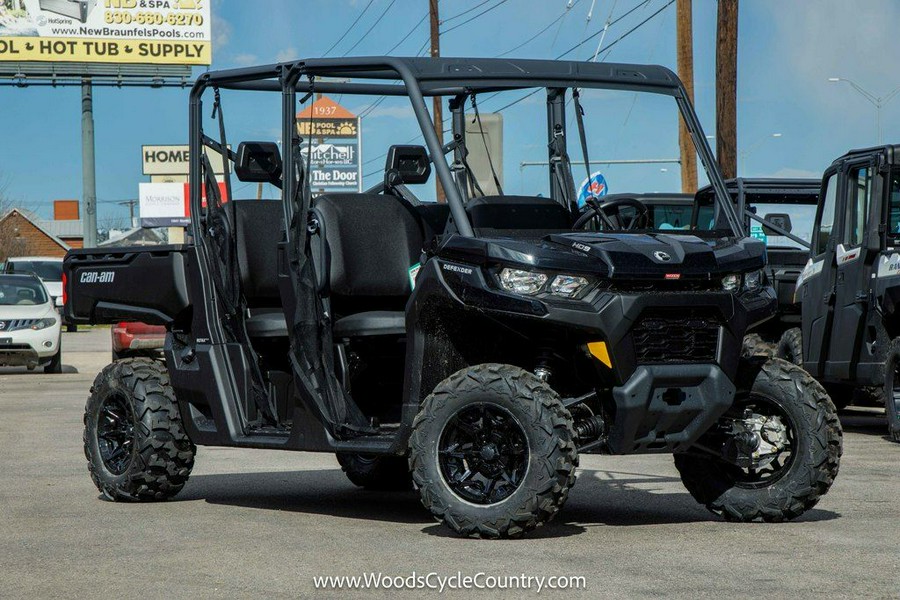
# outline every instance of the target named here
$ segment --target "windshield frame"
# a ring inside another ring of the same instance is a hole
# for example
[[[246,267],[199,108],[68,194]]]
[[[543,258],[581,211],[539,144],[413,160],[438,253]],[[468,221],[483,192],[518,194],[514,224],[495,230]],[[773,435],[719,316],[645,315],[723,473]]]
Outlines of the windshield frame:
[[[455,97],[488,92],[545,88],[549,94],[553,90],[580,88],[620,90],[672,96],[715,193],[716,205],[734,238],[746,237],[728,195],[722,175],[682,83],[672,71],[661,66],[542,60],[456,58],[351,57],[311,59],[249,68],[207,72],[198,78],[191,92],[190,184],[192,214],[202,215],[201,189],[202,121],[202,94],[209,88],[282,92],[282,140],[294,140],[297,92],[312,94],[320,92],[395,95],[409,98],[431,161],[444,190],[458,233],[467,237],[477,237],[466,213],[464,200],[454,180],[444,149],[434,129],[432,117],[425,102],[427,96]],[[296,189],[304,184],[293,176],[296,168],[294,152],[285,151],[282,158],[283,173],[291,174],[282,181],[282,197],[286,223],[290,223],[295,212],[305,207],[296,205]],[[548,104],[548,135],[560,124],[565,129],[565,104],[554,109]],[[324,78],[353,78],[352,82],[320,81]],[[200,234],[200,219],[191,219],[196,236]],[[383,80],[402,81],[402,85],[384,84]],[[293,232],[288,228],[288,242],[293,242]],[[360,83],[354,80],[376,80],[372,83]]]

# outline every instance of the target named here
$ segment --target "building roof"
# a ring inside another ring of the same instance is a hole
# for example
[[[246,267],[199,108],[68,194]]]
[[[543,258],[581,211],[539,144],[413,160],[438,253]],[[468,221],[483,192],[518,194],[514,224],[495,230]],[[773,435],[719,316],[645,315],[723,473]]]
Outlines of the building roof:
[[[69,245],[49,230],[44,226],[46,222],[38,218],[34,214],[22,209],[16,208],[12,208],[0,217],[0,223],[15,214],[28,221],[36,228],[65,250],[72,249]]]
[[[70,238],[83,239],[83,220],[40,220],[41,224],[45,230],[58,237],[63,238]]]

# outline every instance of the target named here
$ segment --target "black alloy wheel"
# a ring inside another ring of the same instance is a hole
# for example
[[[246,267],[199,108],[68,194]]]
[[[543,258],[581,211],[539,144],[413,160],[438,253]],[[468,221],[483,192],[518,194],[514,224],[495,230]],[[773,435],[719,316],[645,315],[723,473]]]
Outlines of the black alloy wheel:
[[[502,407],[481,403],[466,406],[457,412],[447,423],[440,437],[438,456],[440,471],[451,490],[462,499],[476,504],[485,505],[501,502],[514,493],[526,475],[529,459],[528,443],[522,428],[516,419]]]

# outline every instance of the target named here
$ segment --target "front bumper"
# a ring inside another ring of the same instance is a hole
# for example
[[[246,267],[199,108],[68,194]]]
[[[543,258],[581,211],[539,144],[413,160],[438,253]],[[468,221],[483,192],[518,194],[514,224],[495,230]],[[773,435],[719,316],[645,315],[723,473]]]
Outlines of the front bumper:
[[[39,330],[26,329],[9,332],[0,332],[0,366],[35,366],[47,362],[59,351],[60,343],[60,327],[58,322],[57,325]]]
[[[732,405],[736,391],[734,384],[717,365],[640,365],[624,385],[611,389],[616,409],[615,418],[609,429],[608,442],[609,451],[616,454],[655,452],[676,452],[686,450]]]

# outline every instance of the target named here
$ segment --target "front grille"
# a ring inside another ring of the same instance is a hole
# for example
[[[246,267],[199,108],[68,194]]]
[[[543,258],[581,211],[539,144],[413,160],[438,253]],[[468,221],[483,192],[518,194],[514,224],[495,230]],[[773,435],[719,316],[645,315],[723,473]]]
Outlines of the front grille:
[[[30,328],[39,319],[16,319],[14,320],[0,320],[0,334],[7,331],[13,331]]]
[[[720,327],[720,323],[711,312],[697,310],[686,310],[675,312],[645,312],[639,319],[632,332],[637,364],[707,362],[715,361],[717,353]]]
[[[609,290],[622,293],[639,292],[663,293],[668,292],[705,291],[722,292],[721,279],[686,279],[668,280],[661,278],[652,280],[640,279],[627,279],[610,282]]]

